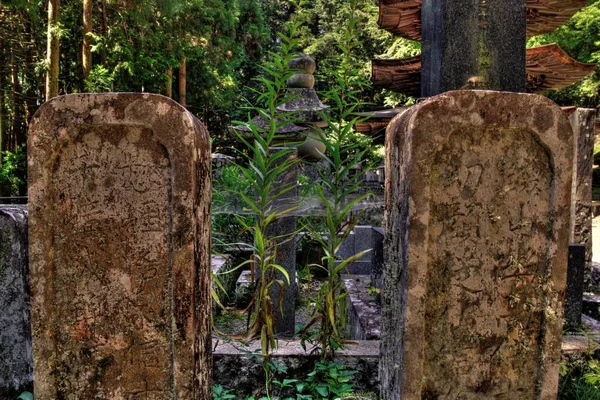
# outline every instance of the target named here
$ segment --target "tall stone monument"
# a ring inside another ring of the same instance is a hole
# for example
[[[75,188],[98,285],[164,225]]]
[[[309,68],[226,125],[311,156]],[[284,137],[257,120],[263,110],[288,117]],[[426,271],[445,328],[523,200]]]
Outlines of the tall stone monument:
[[[29,244],[31,283],[35,397],[42,399],[64,398],[95,399],[211,399],[210,256],[210,149],[208,133],[201,123],[182,107],[168,98],[147,94],[80,94],[54,98],[42,106],[33,119],[28,142],[29,208]]]
[[[422,0],[422,78],[421,97],[429,97],[446,91],[464,88],[501,90],[505,91],[524,92],[526,81],[525,63],[527,11],[525,0]]]
[[[583,287],[589,288],[591,284],[592,254],[592,184],[593,152],[595,137],[595,121],[596,113],[594,109],[577,108],[569,118],[573,129],[574,151],[573,181],[572,194],[572,228],[570,242],[585,245],[586,249]]]
[[[493,398],[556,399],[562,323],[562,300],[565,288],[568,248],[573,147],[571,127],[562,110],[546,98],[534,95],[484,91],[457,91],[443,94],[426,100],[393,120],[387,130],[385,223],[386,227],[384,285],[382,293],[382,335],[380,369],[382,398],[388,400],[434,398],[489,399]]]
[[[27,256],[27,211],[26,206],[7,205],[0,205],[0,399],[15,399],[23,390],[30,390],[33,383],[32,345],[30,319],[30,301],[28,279]]]

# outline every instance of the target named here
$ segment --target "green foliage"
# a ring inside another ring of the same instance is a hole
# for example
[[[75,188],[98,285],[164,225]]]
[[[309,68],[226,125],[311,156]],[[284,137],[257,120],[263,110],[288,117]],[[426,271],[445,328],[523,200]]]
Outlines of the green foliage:
[[[252,243],[252,238],[250,232],[245,227],[252,223],[253,219],[250,215],[245,215],[237,214],[242,208],[244,204],[242,200],[241,194],[248,197],[251,196],[251,184],[244,176],[239,166],[234,165],[223,167],[220,171],[219,179],[213,180],[212,193],[212,209],[211,219],[212,223],[211,228],[213,242],[213,246],[218,253],[222,246],[226,246],[238,243]]]
[[[353,389],[352,378],[356,371],[349,370],[341,364],[324,360],[316,363],[314,369],[308,375],[304,383],[299,383],[295,386],[299,394],[307,394],[311,397],[305,397],[309,399],[315,398],[332,399],[343,397],[352,393]]]
[[[556,43],[572,57],[581,62],[592,63],[600,63],[600,23],[600,0],[588,1],[588,6],[575,14],[567,23],[551,33],[536,36],[529,39],[527,43],[528,48],[550,43]],[[596,108],[600,102],[600,72],[597,67],[595,73],[588,76],[581,81],[563,89],[547,92],[547,96],[561,105],[573,105]]]
[[[26,195],[26,181],[27,171],[25,146],[20,146],[15,152],[5,151],[0,153],[0,197]]]
[[[302,25],[299,30],[300,46],[304,52],[314,57],[318,63],[317,77],[318,87],[324,91],[328,91],[331,80],[331,74],[339,68],[339,59],[341,55],[339,47],[346,39],[338,27],[347,25],[347,17],[351,16],[354,20],[356,25],[352,38],[354,44],[353,55],[354,65],[364,78],[368,79],[371,73],[370,62],[372,58],[401,58],[413,56],[420,53],[420,43],[397,37],[379,28],[377,23],[378,15],[378,8],[375,2],[367,1],[339,0],[334,2],[326,0],[315,0],[308,2],[303,2],[303,7],[298,11],[297,16]],[[380,107],[382,103],[394,105],[404,104],[413,100],[405,96],[399,96],[392,92],[365,88],[359,97],[363,103],[360,108],[368,109]]]
[[[294,378],[287,378],[288,374],[288,370],[286,366],[273,360],[269,360],[268,364],[271,371],[275,377],[272,381],[273,387],[272,396],[284,400],[314,400],[337,399],[353,394],[353,384],[352,380],[356,371],[350,370],[341,364],[323,360],[316,363],[311,371],[306,376]],[[251,396],[246,400],[269,400],[272,398],[269,395],[261,397],[255,397]],[[232,392],[219,387],[219,393],[230,393]]]
[[[559,400],[600,400],[600,365],[598,360],[594,358],[592,353],[584,353],[580,357],[567,361],[563,361],[560,366]]]
[[[235,399],[236,397],[233,393],[233,389],[226,389],[224,388],[220,385],[213,385],[213,400],[220,400]]]
[[[105,92],[110,91],[114,83],[114,75],[106,68],[102,65],[94,65],[88,77],[85,82],[85,90],[88,92]]]
[[[18,396],[16,400],[34,400],[34,397],[32,393],[28,391],[24,391]]]
[[[245,204],[246,210],[253,214],[253,221],[243,226],[253,237],[253,248],[254,258],[252,265],[258,278],[253,310],[247,335],[248,340],[260,337],[262,355],[264,359],[263,366],[265,370],[267,397],[269,397],[270,383],[272,379],[271,350],[276,347],[275,336],[275,308],[282,308],[283,297],[280,293],[278,304],[273,304],[271,296],[272,290],[283,291],[284,286],[290,284],[290,278],[286,270],[277,263],[278,246],[286,241],[293,239],[293,232],[286,236],[274,237],[268,233],[271,225],[280,218],[287,216],[294,209],[282,207],[278,201],[295,187],[296,182],[287,183],[281,182],[280,178],[297,160],[291,156],[293,147],[280,147],[273,149],[278,141],[278,129],[294,121],[293,114],[279,112],[276,108],[290,100],[284,96],[286,80],[292,75],[288,65],[293,56],[297,41],[293,38],[298,25],[290,21],[286,26],[287,34],[280,34],[281,54],[271,53],[272,59],[262,67],[263,75],[257,79],[263,88],[257,99],[259,106],[250,108],[263,119],[264,127],[250,120],[246,123],[240,123],[249,128],[249,134],[238,133],[238,138],[247,149],[246,162],[240,169],[245,179],[250,185],[250,194],[239,193]]]

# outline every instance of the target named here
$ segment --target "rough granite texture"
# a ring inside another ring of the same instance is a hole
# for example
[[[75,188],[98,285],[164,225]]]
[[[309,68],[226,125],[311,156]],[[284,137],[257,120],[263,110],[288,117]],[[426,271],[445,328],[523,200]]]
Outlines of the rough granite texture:
[[[525,70],[526,30],[526,6],[524,0],[422,0],[422,97],[429,97],[446,91],[464,88],[488,89],[519,92],[525,92],[526,74]]]
[[[30,300],[28,278],[27,251],[27,206],[0,205],[0,399],[8,398],[15,399],[23,390],[32,390],[33,378],[32,342],[30,320]]]
[[[574,244],[569,244],[568,261],[567,279],[564,304],[564,315],[565,325],[567,329],[580,330],[581,326],[582,308],[582,299],[584,292],[584,271],[586,264],[586,245],[580,244]]]
[[[595,134],[595,119],[596,113],[594,109],[586,109],[578,108],[569,118],[572,126],[574,143],[572,201],[571,209],[572,227],[570,242],[586,245],[586,260],[584,274],[584,286],[587,290],[591,289],[592,253],[592,183],[593,153]]]
[[[345,338],[352,340],[379,340],[381,332],[380,328],[381,324],[381,308],[374,295],[368,292],[371,287],[371,283],[368,275],[342,275],[342,279],[344,283],[344,289],[347,294],[346,299],[346,319]]]
[[[44,104],[33,118],[28,142],[30,282],[31,286],[35,397],[41,399],[211,399],[210,294],[210,149],[208,133],[201,123],[175,101],[159,95],[124,93],[120,94],[83,94],[58,97]]]
[[[384,288],[382,292],[382,333],[380,375],[383,400],[434,398],[488,399],[492,398],[555,399],[557,394],[564,292],[566,281],[573,146],[571,125],[559,107],[542,96],[490,91],[453,91],[424,101],[392,121],[387,130]]]

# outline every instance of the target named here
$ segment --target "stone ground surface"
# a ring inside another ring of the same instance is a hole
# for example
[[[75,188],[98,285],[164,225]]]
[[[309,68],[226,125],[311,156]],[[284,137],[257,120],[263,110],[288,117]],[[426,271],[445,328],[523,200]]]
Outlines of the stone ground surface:
[[[316,297],[317,293],[320,289],[321,283],[318,279],[313,278],[310,282],[306,280],[299,280],[298,285],[298,303],[296,309],[296,317],[295,319],[296,327],[305,325],[311,320],[312,316],[313,306],[310,300]],[[217,331],[227,335],[242,335],[246,332],[247,322],[247,314],[242,313],[242,311],[228,306],[219,316],[214,319],[215,327]],[[314,328],[319,326],[315,323]]]

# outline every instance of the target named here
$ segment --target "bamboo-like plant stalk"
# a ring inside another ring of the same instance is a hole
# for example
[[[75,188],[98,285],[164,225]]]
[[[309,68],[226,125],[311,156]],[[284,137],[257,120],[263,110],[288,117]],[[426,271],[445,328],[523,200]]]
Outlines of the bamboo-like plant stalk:
[[[324,159],[329,167],[329,171],[320,174],[321,184],[317,187],[319,196],[325,207],[325,233],[321,228],[306,226],[311,235],[322,247],[325,255],[321,265],[311,265],[327,271],[327,277],[318,292],[312,319],[303,330],[303,337],[308,339],[310,326],[320,321],[320,328],[316,335],[321,357],[325,359],[333,359],[336,350],[343,346],[342,331],[346,324],[345,311],[346,294],[343,290],[341,275],[348,265],[364,256],[369,250],[358,253],[344,260],[338,259],[335,254],[357,224],[358,218],[352,209],[369,197],[370,193],[358,194],[359,188],[363,183],[365,173],[370,166],[364,164],[366,149],[359,149],[358,145],[350,139],[354,135],[353,126],[366,118],[355,116],[356,109],[363,104],[357,96],[369,85],[369,81],[361,75],[360,68],[353,59],[353,51],[356,44],[354,38],[357,33],[357,24],[359,20],[356,16],[357,0],[351,0],[349,14],[346,19],[347,25],[341,30],[342,38],[338,46],[340,50],[340,61],[338,69],[333,73],[334,84],[322,95],[330,101],[330,115],[325,114],[321,115],[327,124],[327,136],[321,132],[325,149]],[[354,173],[359,166],[363,172]]]
[[[271,295],[273,285],[282,291],[284,286],[290,284],[290,277],[284,267],[277,263],[278,246],[288,240],[293,239],[293,233],[283,236],[273,237],[269,235],[269,229],[278,219],[288,216],[296,206],[281,207],[281,201],[287,193],[295,188],[297,182],[285,183],[280,181],[283,174],[295,165],[296,159],[291,157],[294,147],[276,147],[280,139],[277,132],[284,126],[294,122],[294,114],[278,111],[277,107],[289,101],[285,94],[286,81],[294,73],[287,66],[293,57],[297,41],[294,37],[298,24],[294,22],[286,24],[288,32],[280,35],[281,54],[270,53],[272,60],[262,67],[263,76],[258,79],[265,91],[260,92],[258,102],[260,106],[249,108],[260,116],[265,123],[264,127],[250,121],[244,124],[250,131],[249,135],[238,133],[238,138],[248,150],[245,166],[240,166],[244,177],[251,186],[250,194],[239,193],[248,211],[254,215],[253,223],[249,223],[244,219],[237,219],[253,236],[254,257],[245,263],[253,263],[257,284],[249,328],[245,340],[260,338],[263,363],[266,375],[266,388],[268,397],[272,375],[270,371],[270,359],[272,350],[276,348],[275,315],[276,307],[282,308],[283,297],[279,295],[279,304],[274,304]],[[278,273],[283,276],[283,280],[277,278]]]

